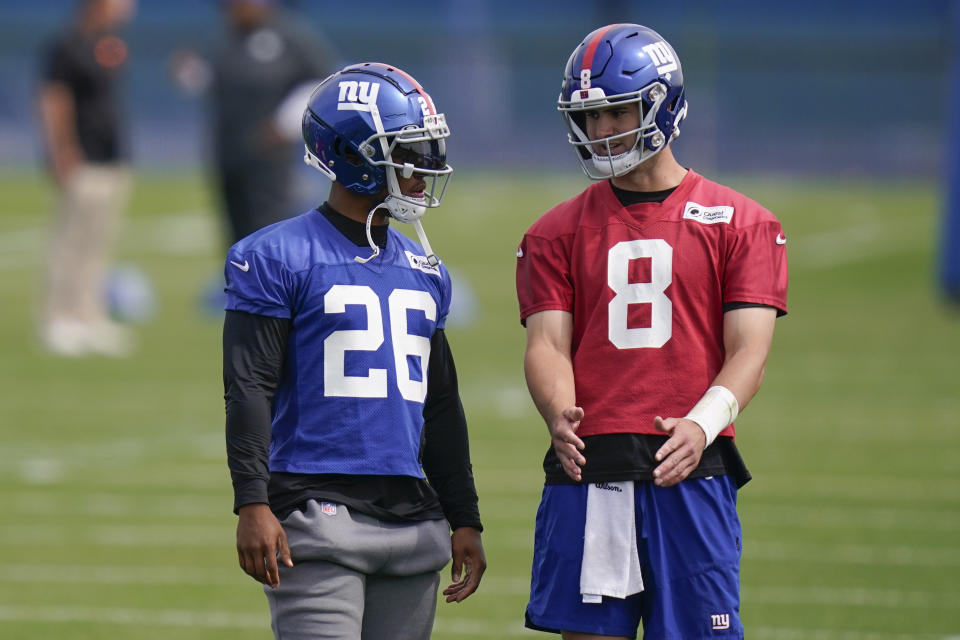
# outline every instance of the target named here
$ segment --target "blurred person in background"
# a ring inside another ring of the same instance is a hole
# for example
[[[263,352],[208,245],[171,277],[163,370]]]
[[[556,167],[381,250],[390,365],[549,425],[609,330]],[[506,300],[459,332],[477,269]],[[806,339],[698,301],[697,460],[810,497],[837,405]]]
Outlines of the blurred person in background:
[[[423,640],[431,636],[442,568],[451,560],[452,583],[443,590],[447,602],[461,602],[476,590],[486,566],[467,432],[452,353],[444,331],[452,294],[449,274],[431,250],[420,221],[427,210],[440,204],[452,168],[446,162],[447,123],[423,88],[405,72],[380,62],[351,65],[326,79],[314,92],[301,118],[306,162],[333,181],[327,201],[308,212],[257,231],[230,248],[225,265],[227,300],[223,332],[227,456],[234,489],[239,563],[245,572],[264,585],[276,638],[287,640],[317,638]],[[420,245],[387,225],[390,218],[415,225]]]
[[[228,30],[207,58],[186,50],[175,52],[172,62],[174,79],[191,93],[206,93],[208,97],[214,181],[225,213],[229,245],[265,226],[294,215],[297,206],[292,178],[295,152],[300,140],[300,119],[307,99],[315,86],[332,71],[334,62],[325,40],[273,0],[220,0],[219,5]]]
[[[38,100],[48,166],[58,190],[59,202],[54,218],[52,241],[48,258],[40,332],[41,342],[52,355],[71,356],[94,354],[121,356],[129,353],[133,343],[127,330],[110,320],[105,291],[111,253],[129,197],[131,184],[125,123],[122,114],[118,81],[128,57],[128,47],[116,30],[133,17],[135,0],[84,0],[79,3],[72,23],[44,50]]]
[[[548,427],[551,444],[543,462],[546,480],[536,521],[534,557],[526,626],[576,639],[636,637],[641,621],[645,639],[743,637],[739,599],[740,525],[736,510],[737,489],[751,478],[734,443],[733,421],[759,389],[777,317],[786,313],[787,268],[783,227],[769,211],[737,192],[710,181],[678,163],[669,146],[687,112],[681,64],[672,47],[656,32],[636,24],[612,24],[590,33],[569,56],[558,103],[582,169],[596,183],[543,215],[526,233],[517,252],[517,286],[521,316],[527,332],[525,371],[529,390]]]

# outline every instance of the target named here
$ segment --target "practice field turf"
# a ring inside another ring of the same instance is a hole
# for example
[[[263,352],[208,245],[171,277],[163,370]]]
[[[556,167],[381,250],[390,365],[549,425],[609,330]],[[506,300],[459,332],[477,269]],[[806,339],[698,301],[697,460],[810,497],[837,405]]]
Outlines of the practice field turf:
[[[764,387],[738,421],[739,443],[755,479],[739,494],[744,536],[742,615],[752,640],[942,640],[960,637],[960,311],[947,308],[937,298],[935,273],[939,200],[932,184],[805,182],[742,178],[726,180],[779,214],[787,233],[791,272],[790,315],[780,320]],[[201,294],[222,267],[216,221],[204,186],[192,178],[142,173],[118,257],[145,270],[157,290],[158,306],[154,319],[139,329],[140,348],[133,359],[54,359],[38,350],[32,328],[49,199],[45,183],[27,174],[0,178],[0,638],[238,640],[269,637],[267,607],[259,588],[237,568],[230,486],[224,456],[219,317],[203,310]],[[451,335],[470,427],[489,569],[478,593],[461,605],[439,605],[435,639],[539,637],[521,629],[546,431],[527,396],[520,367],[523,335],[517,320],[513,278],[516,243],[537,214],[586,185],[577,176],[469,177],[466,171],[453,178],[444,206],[424,219],[433,246],[452,270],[459,293]]]

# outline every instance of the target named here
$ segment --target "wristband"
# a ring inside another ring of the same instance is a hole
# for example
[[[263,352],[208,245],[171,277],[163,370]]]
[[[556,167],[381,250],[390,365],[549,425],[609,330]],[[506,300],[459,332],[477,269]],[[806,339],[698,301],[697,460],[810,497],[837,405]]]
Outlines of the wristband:
[[[717,435],[735,420],[739,412],[738,401],[731,391],[723,386],[716,385],[710,387],[696,404],[688,413],[685,418],[696,422],[704,432],[706,439],[706,447],[713,442]]]

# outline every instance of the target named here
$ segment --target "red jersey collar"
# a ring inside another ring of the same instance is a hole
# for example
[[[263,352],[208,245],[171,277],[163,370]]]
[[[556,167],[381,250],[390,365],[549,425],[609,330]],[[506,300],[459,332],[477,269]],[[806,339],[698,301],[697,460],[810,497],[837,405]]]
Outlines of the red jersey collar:
[[[599,189],[600,194],[605,203],[615,208],[634,210],[643,210],[648,207],[659,208],[670,208],[675,202],[685,201],[692,190],[703,178],[692,169],[688,169],[686,175],[669,196],[662,203],[638,203],[624,208],[614,193],[609,179],[605,180],[595,186]]]

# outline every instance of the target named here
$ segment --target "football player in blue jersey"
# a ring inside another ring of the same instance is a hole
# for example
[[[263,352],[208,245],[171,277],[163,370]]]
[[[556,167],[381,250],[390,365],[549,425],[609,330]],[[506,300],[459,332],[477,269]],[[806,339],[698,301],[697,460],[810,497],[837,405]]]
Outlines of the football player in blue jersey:
[[[255,232],[230,248],[225,266],[227,299],[223,338],[227,452],[234,489],[239,563],[246,573],[265,585],[276,638],[423,639],[431,635],[441,570],[452,557],[452,583],[443,591],[447,602],[460,602],[476,590],[486,566],[465,421],[451,351],[443,331],[452,293],[449,273],[430,248],[419,220],[426,210],[439,205],[452,168],[446,163],[445,140],[451,132],[430,97],[412,77],[395,67],[377,62],[349,66],[325,79],[312,94],[302,120],[307,162],[333,180],[328,200],[318,208]],[[422,246],[389,227],[389,217],[415,225]]]

